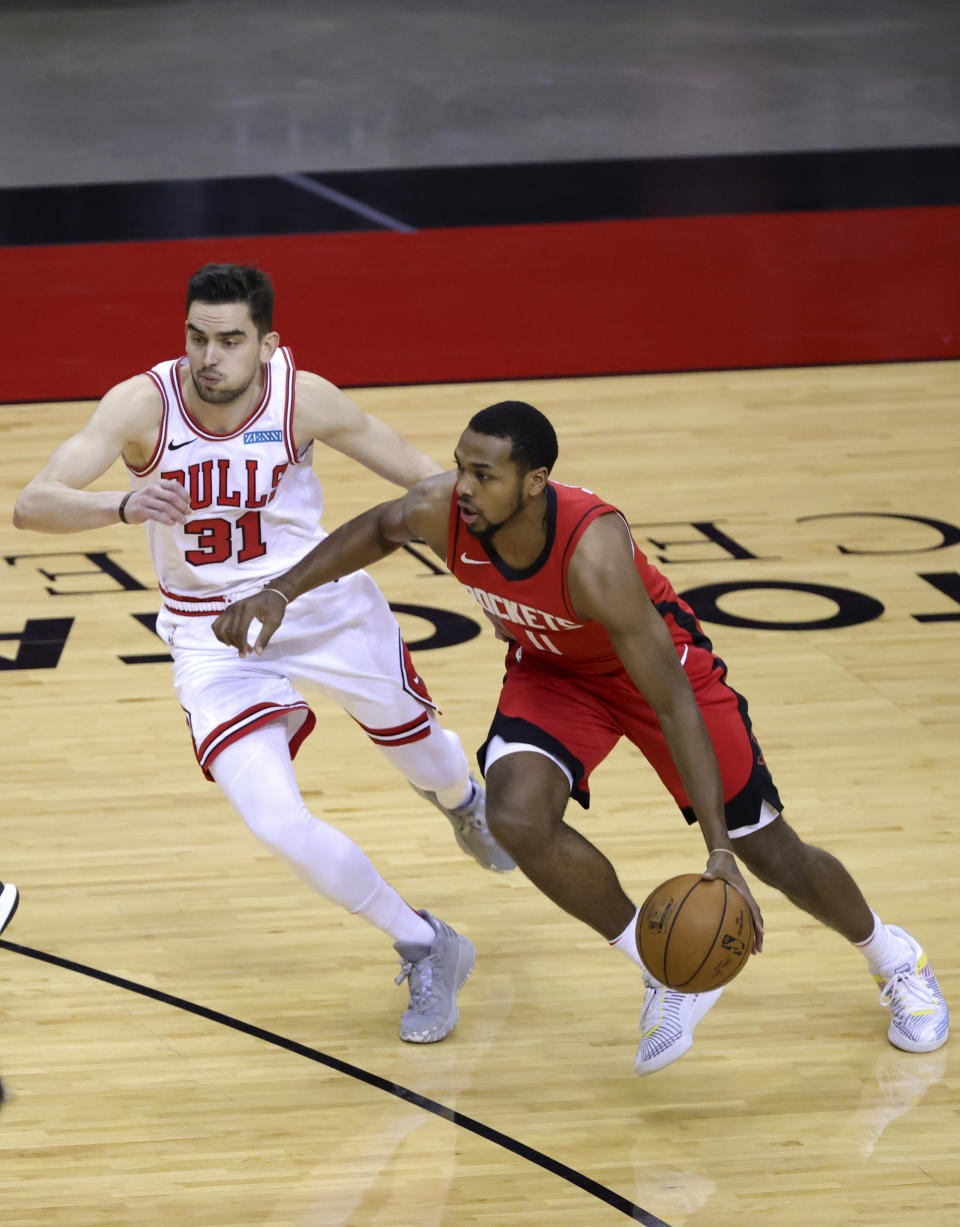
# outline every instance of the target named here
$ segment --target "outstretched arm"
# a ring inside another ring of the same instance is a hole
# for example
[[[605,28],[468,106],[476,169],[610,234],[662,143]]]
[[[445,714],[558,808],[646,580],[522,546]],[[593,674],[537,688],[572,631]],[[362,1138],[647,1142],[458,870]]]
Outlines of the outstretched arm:
[[[382,421],[364,411],[340,389],[320,376],[306,371],[297,374],[294,431],[297,447],[314,438],[344,454],[391,483],[409,489],[418,482],[442,471],[438,464]]]
[[[456,473],[446,473],[420,482],[405,495],[372,508],[340,526],[286,572],[271,581],[261,592],[233,604],[213,622],[213,631],[217,638],[238,650],[241,656],[261,654],[283,619],[287,605],[303,593],[374,563],[411,540],[425,540],[441,558],[445,558],[447,518]],[[248,643],[249,626],[255,618],[263,624],[254,646]]]
[[[120,502],[126,497],[124,519],[130,524],[152,519],[168,524],[183,523],[190,515],[189,498],[180,483],[160,479],[132,495],[128,490],[94,491],[84,489],[109,469],[124,451],[132,461],[146,463],[155,445],[160,415],[160,396],[146,377],[138,376],[114,387],[105,396],[83,428],[60,445],[34,479],[26,486],[14,505],[14,525],[19,528],[55,533],[82,531],[118,522]]]
[[[714,750],[691,687],[666,626],[650,600],[635,565],[632,542],[623,520],[611,514],[592,522],[576,547],[569,569],[569,587],[574,608],[579,615],[602,623],[626,671],[654,710],[710,853],[704,877],[721,877],[739,890],[750,907],[756,932],[756,950],[762,947],[763,924],[760,911],[737,866],[725,819],[722,781]]]

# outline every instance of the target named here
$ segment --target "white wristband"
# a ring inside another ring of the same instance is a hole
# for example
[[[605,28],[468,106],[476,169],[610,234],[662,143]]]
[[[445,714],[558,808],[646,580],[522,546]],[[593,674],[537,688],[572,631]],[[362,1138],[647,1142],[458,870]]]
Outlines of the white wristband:
[[[261,591],[266,592],[268,591],[280,596],[285,601],[285,605],[289,604],[289,598],[284,595],[281,591],[275,588],[271,587],[264,587]]]

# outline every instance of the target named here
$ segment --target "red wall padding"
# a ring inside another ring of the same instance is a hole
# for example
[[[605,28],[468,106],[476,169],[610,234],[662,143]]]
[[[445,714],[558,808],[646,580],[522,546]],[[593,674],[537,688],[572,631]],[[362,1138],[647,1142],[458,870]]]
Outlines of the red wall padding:
[[[0,249],[8,350],[0,378],[0,402],[97,397],[115,382],[181,351],[184,283],[206,260],[255,262],[272,274],[278,293],[277,328],[300,364],[344,385],[946,358],[960,356],[960,207],[939,207],[430,230],[412,234],[378,233],[304,235]]]

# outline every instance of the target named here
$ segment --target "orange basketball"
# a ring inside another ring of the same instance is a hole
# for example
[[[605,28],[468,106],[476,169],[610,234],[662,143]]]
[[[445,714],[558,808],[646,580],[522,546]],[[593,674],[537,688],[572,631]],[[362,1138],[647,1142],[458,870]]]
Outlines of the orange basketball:
[[[721,879],[704,880],[696,873],[686,873],[668,880],[651,892],[641,907],[637,923],[637,944],[642,961],[651,974],[666,986],[685,993],[703,992],[727,984],[739,973],[751,953],[754,937],[752,917],[744,899],[736,889]]]

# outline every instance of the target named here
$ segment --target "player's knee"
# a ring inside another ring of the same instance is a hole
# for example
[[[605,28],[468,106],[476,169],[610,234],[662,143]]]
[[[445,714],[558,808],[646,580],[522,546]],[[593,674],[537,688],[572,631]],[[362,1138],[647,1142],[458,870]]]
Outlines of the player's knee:
[[[528,808],[506,804],[495,804],[491,806],[488,793],[486,816],[488,826],[495,839],[520,865],[530,860],[543,845],[550,827],[543,816]]]
[[[810,849],[781,816],[756,833],[736,839],[734,843],[734,851],[752,873],[766,883],[783,889],[796,878],[805,874]]]
[[[245,825],[260,842],[275,852],[285,852],[294,848],[303,840],[308,823],[315,820],[301,803],[293,806],[275,805],[244,805],[238,808]]]
[[[488,778],[486,817],[489,828],[495,839],[521,865],[529,861],[545,848],[562,817],[563,803],[555,813],[549,797],[545,797],[542,791],[530,788],[521,776],[515,776],[513,786],[501,777],[491,785]]]

